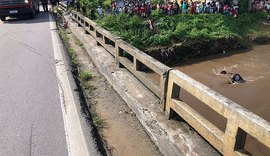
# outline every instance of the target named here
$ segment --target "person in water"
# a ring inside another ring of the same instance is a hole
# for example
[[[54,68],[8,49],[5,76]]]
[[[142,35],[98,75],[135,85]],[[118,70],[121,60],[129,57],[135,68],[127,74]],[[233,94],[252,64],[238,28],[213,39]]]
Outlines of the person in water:
[[[236,82],[239,83],[243,83],[246,81],[239,75],[241,74],[235,73],[231,73],[224,70],[223,70],[219,73],[222,74],[229,78],[231,84]]]

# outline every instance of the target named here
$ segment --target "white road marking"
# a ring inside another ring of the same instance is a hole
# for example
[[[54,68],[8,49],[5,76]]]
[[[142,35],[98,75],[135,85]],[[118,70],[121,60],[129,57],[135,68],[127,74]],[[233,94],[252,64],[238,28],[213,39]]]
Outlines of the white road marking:
[[[69,156],[90,156],[89,152],[85,138],[83,133],[82,128],[79,117],[78,111],[76,106],[75,101],[70,84],[68,77],[67,69],[63,63],[64,62],[63,57],[60,46],[58,33],[57,33],[56,29],[56,25],[54,21],[52,19],[52,15],[49,16],[49,17],[51,32],[53,47],[55,60],[57,60],[62,63],[56,63],[56,73],[58,80],[59,86],[59,90],[61,102],[61,107],[63,116],[65,131],[68,153]]]

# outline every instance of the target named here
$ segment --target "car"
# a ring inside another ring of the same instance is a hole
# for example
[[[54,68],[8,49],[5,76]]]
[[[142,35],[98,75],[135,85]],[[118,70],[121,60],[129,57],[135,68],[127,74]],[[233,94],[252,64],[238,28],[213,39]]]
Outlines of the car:
[[[2,21],[5,21],[7,16],[12,17],[16,17],[24,15],[31,15],[31,17],[35,17],[36,14],[39,13],[39,0],[0,0],[0,17]]]

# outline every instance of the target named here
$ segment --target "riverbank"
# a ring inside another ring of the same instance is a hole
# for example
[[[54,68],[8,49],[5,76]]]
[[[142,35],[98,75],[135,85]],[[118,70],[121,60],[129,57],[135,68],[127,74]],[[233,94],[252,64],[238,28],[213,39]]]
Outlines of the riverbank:
[[[233,51],[239,49],[246,49],[251,47],[255,44],[262,44],[270,41],[270,26],[263,24],[267,14],[263,12],[255,13],[245,13],[236,18],[219,14],[199,14],[197,15],[181,14],[173,16],[167,16],[157,11],[153,11],[149,19],[145,19],[137,16],[130,16],[126,14],[104,16],[104,18],[95,20],[99,25],[119,36],[136,47],[144,51],[153,57],[168,65],[170,65],[195,58],[221,53]],[[149,24],[150,19],[155,27],[155,30],[151,30]]]

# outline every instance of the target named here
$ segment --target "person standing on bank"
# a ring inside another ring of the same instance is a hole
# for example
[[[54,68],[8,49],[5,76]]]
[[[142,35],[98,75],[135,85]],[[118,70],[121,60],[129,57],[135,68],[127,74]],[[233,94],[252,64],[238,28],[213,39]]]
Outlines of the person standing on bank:
[[[99,15],[100,18],[104,17],[103,16],[103,10],[100,5],[99,7],[98,5],[97,11]]]
[[[48,12],[48,0],[41,0],[42,5],[44,12]]]

